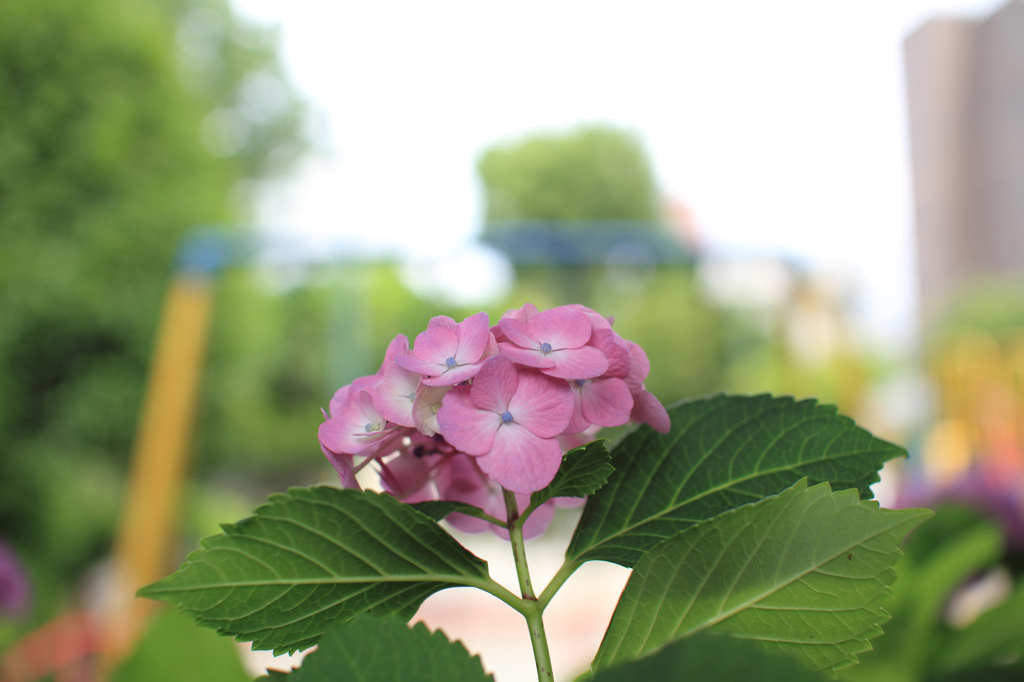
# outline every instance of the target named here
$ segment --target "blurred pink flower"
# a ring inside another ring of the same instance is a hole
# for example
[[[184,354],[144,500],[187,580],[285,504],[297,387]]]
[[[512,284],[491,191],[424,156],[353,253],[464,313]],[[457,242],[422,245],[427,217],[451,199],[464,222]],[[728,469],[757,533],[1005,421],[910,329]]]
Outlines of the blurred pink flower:
[[[411,503],[434,499],[434,493],[429,484],[433,470],[444,463],[445,455],[437,453],[417,456],[411,448],[405,448],[400,455],[380,464],[381,482],[385,490],[404,502]]]
[[[524,323],[531,317],[539,313],[539,311],[533,303],[528,303],[517,309],[511,309],[505,312],[501,319],[513,319]],[[508,341],[501,329],[500,322],[491,327],[490,331],[498,342],[503,342]]]
[[[440,499],[464,502],[477,507],[494,517],[503,520],[508,516],[501,487],[480,469],[477,458],[456,454],[444,463],[437,477],[437,486]],[[478,518],[454,512],[447,517],[447,521],[456,528],[466,533],[478,533],[489,529],[505,539],[509,539],[508,530]],[[549,500],[534,511],[523,525],[524,539],[529,539],[542,533],[553,519],[556,506],[554,500]],[[529,505],[530,494],[516,493],[517,503],[520,513]]]
[[[584,430],[592,424],[604,427],[619,426],[629,421],[634,405],[634,400],[626,383],[621,379],[613,377],[603,377],[595,379],[569,381],[574,399],[574,410],[573,417],[567,429],[567,433],[576,433]]]
[[[487,314],[482,311],[456,324],[453,319],[442,316],[433,318],[425,331],[416,337],[413,350],[410,354],[396,356],[396,362],[406,369],[424,375],[423,383],[428,386],[454,385],[465,381],[476,375],[484,359],[489,356],[487,350],[496,351],[496,343],[489,332]]]
[[[541,489],[551,481],[561,462],[562,451],[555,437],[565,429],[572,415],[573,399],[567,384],[527,369],[517,370],[508,357],[496,356],[486,361],[471,386],[457,386],[447,395],[438,413],[438,421],[445,439],[459,451],[479,457],[477,464],[506,489],[525,494]]]
[[[379,371],[359,378],[335,392],[318,434],[322,450],[345,486],[359,488],[354,472],[373,463],[387,492],[407,502],[444,499],[469,503],[497,518],[506,518],[502,488],[514,492],[521,512],[528,506],[530,494],[548,484],[559,468],[564,452],[592,440],[599,427],[621,426],[633,418],[666,433],[671,425],[665,408],[643,386],[651,365],[639,345],[623,340],[611,327],[613,321],[582,305],[564,306],[541,312],[530,303],[509,312],[490,330],[486,313],[481,312],[458,323],[446,316],[433,317],[410,351],[408,339],[399,333],[390,343]],[[539,507],[524,524],[526,538],[541,533],[550,521],[556,506],[579,506],[583,498],[556,498]],[[507,531],[474,517],[452,513],[448,521],[467,533],[490,529],[507,538]],[[354,466],[353,455],[364,459]]]
[[[444,396],[451,390],[451,386],[442,386],[438,387],[424,386],[419,391],[413,404],[412,413],[415,427],[425,436],[434,436],[440,429],[437,418],[437,414],[443,402]]]
[[[504,318],[498,324],[509,342],[499,343],[499,352],[518,364],[538,368],[547,375],[564,379],[593,378],[601,375],[608,369],[609,363],[604,354],[596,348],[587,345],[592,333],[592,325],[585,313],[564,306],[533,315],[524,322],[511,318]]]
[[[420,385],[421,377],[419,373],[405,369],[397,363],[392,363],[384,373],[384,379],[374,392],[373,397],[374,406],[386,420],[405,427],[414,427],[413,407]]]
[[[322,446],[335,453],[344,454],[358,454],[394,434],[395,426],[389,426],[384,418],[374,405],[373,390],[364,389],[352,396],[340,412],[321,424],[319,430],[319,439]]]
[[[632,360],[629,373],[625,380],[633,397],[634,404],[631,414],[632,419],[639,423],[646,423],[661,433],[669,433],[671,426],[671,422],[666,410],[659,400],[644,387],[644,382],[650,370],[650,363],[643,349],[637,344],[631,341],[627,341]]]

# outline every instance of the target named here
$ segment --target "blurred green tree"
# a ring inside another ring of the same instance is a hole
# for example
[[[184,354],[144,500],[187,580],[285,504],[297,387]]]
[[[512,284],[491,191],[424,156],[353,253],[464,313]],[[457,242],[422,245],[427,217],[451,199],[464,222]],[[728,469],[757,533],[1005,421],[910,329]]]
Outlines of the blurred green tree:
[[[503,222],[546,221],[594,221],[598,220],[655,221],[661,218],[660,197],[647,156],[636,136],[626,131],[607,126],[585,126],[567,133],[536,135],[515,143],[493,147],[486,151],[478,163],[478,171],[485,190],[487,231],[495,229]]]
[[[244,218],[244,183],[280,171],[303,150],[302,109],[276,61],[274,35],[238,20],[223,0],[38,0],[0,3],[0,532],[24,553],[39,583],[36,593],[59,601],[64,593],[56,588],[106,549],[117,510],[121,466],[129,451],[161,298],[179,242],[190,227]]]
[[[486,210],[485,235],[519,228],[524,223],[544,223],[546,229],[571,231],[573,239],[587,240],[587,230],[659,230],[663,224],[660,193],[644,149],[633,134],[611,126],[585,126],[566,133],[536,135],[512,144],[492,147],[481,158],[477,168],[485,190]],[[617,319],[616,330],[646,348],[653,366],[648,388],[666,402],[723,388],[725,364],[722,314],[704,301],[690,265],[656,267],[653,263],[618,263],[610,252],[607,266],[598,263],[567,266],[517,265],[517,284],[507,303],[515,308],[529,301],[543,308],[569,303],[583,303]]]

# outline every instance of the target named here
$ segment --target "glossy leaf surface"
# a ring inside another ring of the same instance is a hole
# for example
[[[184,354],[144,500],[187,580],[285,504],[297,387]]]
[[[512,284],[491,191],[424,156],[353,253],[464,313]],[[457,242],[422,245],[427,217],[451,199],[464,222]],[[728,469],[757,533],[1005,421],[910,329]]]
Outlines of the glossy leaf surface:
[[[911,529],[931,514],[926,510],[887,510],[870,501],[860,501],[855,489],[832,493],[827,483],[808,488],[804,480],[779,495],[729,512],[685,530],[647,553],[635,568],[617,607],[593,665],[596,671],[650,652],[672,641],[706,631],[758,641],[767,648],[793,656],[814,670],[831,671],[857,662],[856,654],[871,648],[867,640],[883,633],[879,625],[889,618],[882,606],[893,596],[889,586],[896,577],[892,565],[900,557],[899,544]]]
[[[829,481],[835,490],[855,488],[863,499],[871,498],[870,485],[878,480],[877,471],[886,460],[907,454],[902,448],[872,436],[848,418],[837,414],[835,406],[819,405],[813,400],[795,401],[791,398],[720,395],[678,403],[668,409],[672,422],[671,432],[663,435],[646,426],[638,427],[611,451],[614,470],[605,486],[589,498],[566,555],[570,561],[606,560],[631,568],[648,549],[688,527],[726,511],[778,493],[805,477],[812,484]]]
[[[225,533],[202,540],[202,549],[193,552],[177,572],[139,591],[140,596],[168,601],[193,614],[197,623],[244,641],[252,641],[254,648],[288,652],[315,645],[326,627],[336,619],[347,620],[363,612],[378,617],[396,616],[408,620],[426,597],[444,588],[460,585],[486,585],[489,581],[486,563],[468,552],[430,518],[386,494],[319,486],[292,489],[286,494],[274,495],[249,518],[223,527]]]
[[[460,641],[450,642],[440,630],[431,633],[422,622],[410,627],[402,621],[392,618],[382,620],[361,614],[348,622],[336,622],[327,628],[316,650],[305,657],[300,668],[288,673],[271,674],[269,678],[298,682],[374,681],[379,682],[493,682],[493,676],[485,674],[479,657],[470,655]]]

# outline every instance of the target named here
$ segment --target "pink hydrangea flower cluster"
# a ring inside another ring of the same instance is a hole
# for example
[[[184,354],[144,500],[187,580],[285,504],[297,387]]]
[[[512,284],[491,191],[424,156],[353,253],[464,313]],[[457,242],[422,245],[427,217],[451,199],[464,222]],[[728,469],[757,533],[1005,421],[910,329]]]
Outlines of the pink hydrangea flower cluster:
[[[356,487],[355,470],[376,461],[384,489],[408,503],[436,499],[467,502],[498,518],[505,518],[502,488],[515,492],[523,509],[532,493],[550,484],[566,451],[591,439],[597,428],[623,425],[630,420],[647,423],[662,433],[669,431],[669,416],[659,401],[643,387],[651,366],[642,348],[612,331],[612,321],[581,305],[562,306],[541,312],[531,304],[509,312],[492,328],[484,311],[457,322],[445,316],[434,317],[410,349],[407,337],[400,334],[390,344],[378,373],[360,378],[336,391],[319,432],[321,447],[347,487]],[[553,516],[555,500],[533,513],[523,529],[527,537],[541,532]],[[476,518],[453,513],[448,520],[465,531],[478,532],[495,526]],[[353,455],[366,458],[354,468]]]

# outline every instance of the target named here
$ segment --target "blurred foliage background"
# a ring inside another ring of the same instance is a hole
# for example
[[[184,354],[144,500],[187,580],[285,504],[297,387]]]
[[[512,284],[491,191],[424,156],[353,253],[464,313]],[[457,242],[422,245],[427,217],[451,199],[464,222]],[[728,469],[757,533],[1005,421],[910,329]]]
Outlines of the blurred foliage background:
[[[107,552],[117,514],[124,467],[130,448],[162,294],[182,235],[197,224],[234,222],[245,217],[245,183],[285,171],[305,146],[300,103],[283,78],[274,53],[274,35],[240,22],[221,0],[78,0],[0,3],[0,277],[0,535],[13,545],[30,567],[37,603],[30,621],[37,622],[68,606],[84,571]],[[0,647],[12,636],[0,634]]]
[[[615,128],[591,125],[565,133],[540,134],[523,140],[492,147],[483,154],[477,166],[485,191],[485,231],[495,229],[504,221],[560,221],[563,225],[579,221],[612,220],[656,221],[662,217],[661,199],[649,161],[639,141],[629,132]]]
[[[242,239],[249,234],[234,226],[251,220],[254,187],[288,172],[309,146],[303,105],[277,62],[274,33],[239,21],[224,0],[37,0],[0,3],[0,541],[13,546],[27,566],[36,602],[26,618],[0,620],[0,651],[20,636],[66,609],[90,606],[110,549],[162,297],[184,237],[197,226],[215,226]],[[593,125],[496,144],[482,155],[477,168],[485,204],[483,236],[531,223],[587,241],[589,230],[615,228],[673,242],[690,259],[673,265],[619,257],[564,268],[517,262],[512,288],[484,306],[494,322],[505,310],[531,302],[542,308],[579,301],[615,318],[616,330],[645,347],[654,368],[646,386],[664,402],[720,391],[788,393],[834,403],[882,436],[905,442],[916,435],[878,408],[871,391],[905,369],[858,346],[847,324],[851,305],[842,290],[783,260],[768,263],[769,277],[745,295],[729,285],[729,267],[711,259],[664,199],[645,151],[633,133],[614,127]],[[382,260],[231,268],[220,277],[199,413],[191,480],[182,512],[183,554],[222,522],[243,517],[268,494],[291,485],[335,480],[316,444],[321,409],[338,386],[376,370],[388,341],[398,332],[414,336],[438,313],[461,319],[479,309],[415,293],[401,264]],[[939,616],[963,581],[1009,565],[1013,595],[1023,564],[992,523],[951,516],[950,533],[977,550],[963,553],[964,566],[943,574],[942,556],[921,539],[898,569],[907,576],[939,576],[931,593],[909,591],[893,624],[927,649],[880,649],[863,669],[880,679],[921,680],[948,673],[921,663],[955,637]],[[941,376],[951,352],[1000,369],[991,375],[1008,386],[1021,380],[1024,296],[1003,286],[973,294],[938,327],[927,358]],[[133,670],[164,669],[195,632],[169,616],[157,622],[120,679],[138,679]],[[225,662],[225,678],[239,674],[225,646],[198,642],[194,646]],[[978,653],[977,666],[989,666],[1008,649]],[[949,413],[968,422],[989,408]],[[996,437],[979,432],[970,437],[982,449]],[[750,274],[765,264],[739,263]],[[953,381],[944,395],[964,394]]]
[[[36,600],[28,620],[0,622],[0,647],[62,610],[83,605],[110,548],[161,301],[181,240],[198,225],[235,225],[250,219],[254,183],[285,174],[308,146],[302,106],[275,57],[275,36],[238,19],[223,0],[41,0],[0,3],[0,229],[0,538],[14,547],[29,567]],[[416,295],[403,281],[401,264],[382,261],[302,265],[298,277],[283,277],[273,267],[231,268],[220,279],[199,417],[192,480],[183,513],[186,549],[226,519],[244,515],[269,492],[330,477],[315,442],[320,410],[337,387],[377,368],[385,343],[398,332],[414,335],[437,313],[463,317],[476,310]],[[543,308],[577,300],[615,317],[619,332],[644,346],[655,368],[647,386],[665,402],[733,387],[785,390],[785,378],[762,385],[736,380],[736,366],[786,366],[775,322],[748,326],[745,313],[714,304],[705,294],[695,268],[610,263],[567,269],[521,266],[511,291],[484,306],[493,318],[528,301]],[[541,221],[579,233],[614,220],[671,237],[672,231],[646,152],[630,131],[594,125],[497,145],[482,155],[478,169],[486,201],[485,233],[513,221]]]

